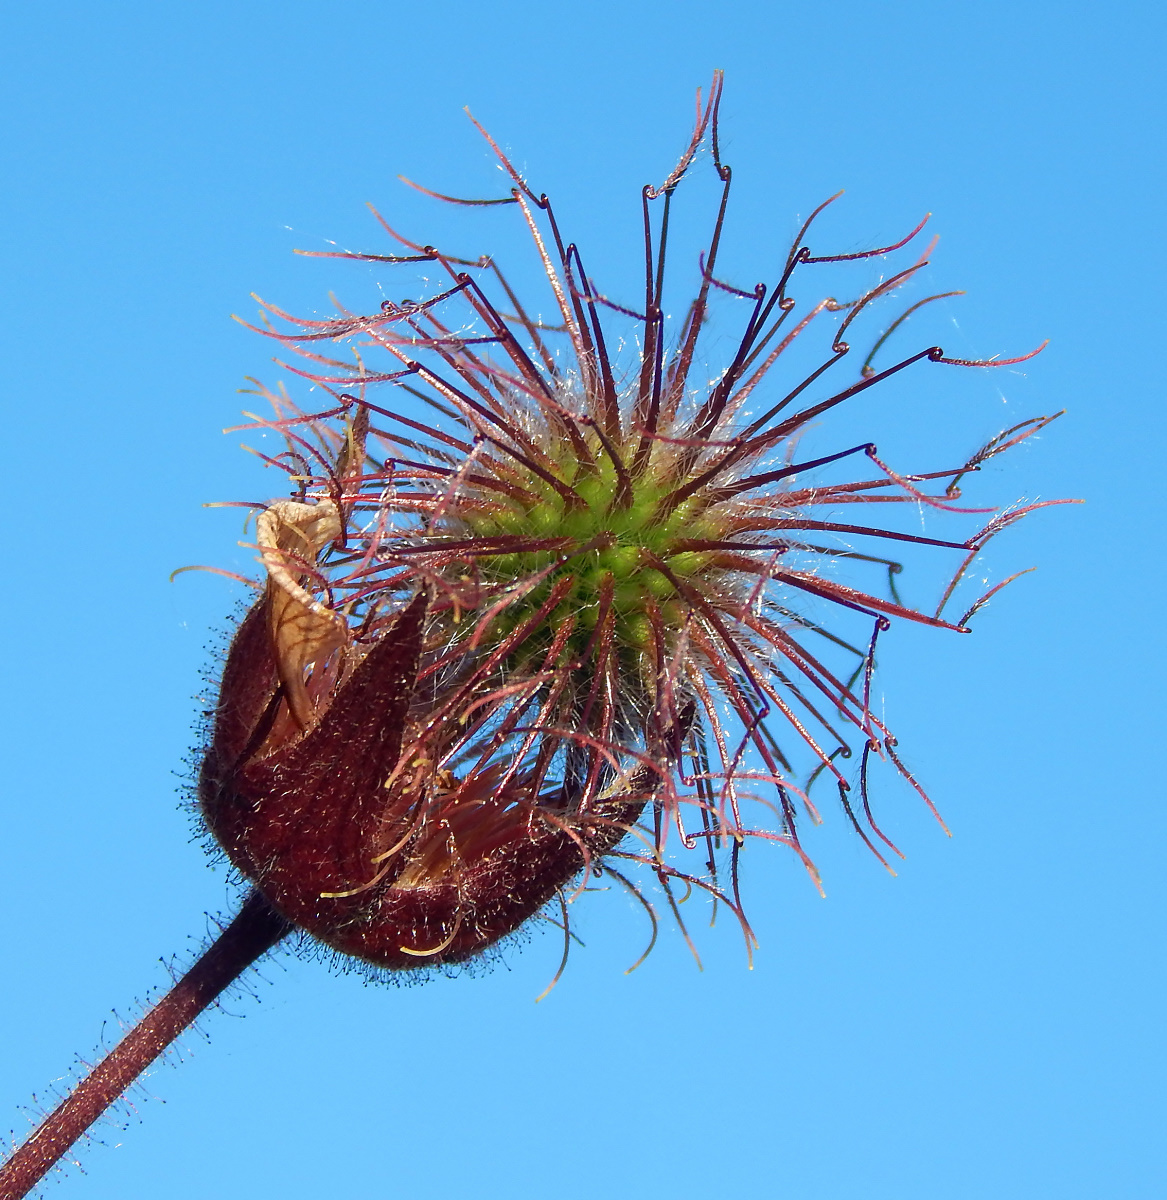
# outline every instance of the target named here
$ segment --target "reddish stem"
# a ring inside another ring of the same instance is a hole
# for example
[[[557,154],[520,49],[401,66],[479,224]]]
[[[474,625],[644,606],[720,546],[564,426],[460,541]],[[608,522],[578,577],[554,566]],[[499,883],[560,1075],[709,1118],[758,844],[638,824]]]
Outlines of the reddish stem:
[[[78,1139],[128,1087],[242,972],[278,943],[293,928],[256,892],[251,893],[234,919],[189,970],[43,1122],[0,1169],[0,1200],[16,1200],[27,1195]]]

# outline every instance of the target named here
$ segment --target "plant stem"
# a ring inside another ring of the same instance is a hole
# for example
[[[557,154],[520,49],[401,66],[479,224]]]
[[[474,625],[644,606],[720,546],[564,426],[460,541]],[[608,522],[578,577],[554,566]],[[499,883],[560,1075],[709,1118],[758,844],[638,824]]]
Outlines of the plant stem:
[[[0,1200],[16,1200],[27,1195],[78,1139],[128,1087],[237,977],[292,930],[292,926],[273,910],[258,892],[252,891],[233,920],[190,969],[108,1053],[0,1168]]]

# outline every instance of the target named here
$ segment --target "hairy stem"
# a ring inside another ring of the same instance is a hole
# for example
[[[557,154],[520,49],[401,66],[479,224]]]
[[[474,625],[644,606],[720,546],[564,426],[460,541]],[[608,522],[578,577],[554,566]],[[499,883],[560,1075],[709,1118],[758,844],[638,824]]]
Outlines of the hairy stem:
[[[0,1200],[16,1200],[27,1195],[78,1139],[130,1085],[237,977],[289,933],[293,927],[272,909],[258,892],[251,893],[234,919],[174,987],[156,1003],[107,1056],[103,1058],[0,1168]]]

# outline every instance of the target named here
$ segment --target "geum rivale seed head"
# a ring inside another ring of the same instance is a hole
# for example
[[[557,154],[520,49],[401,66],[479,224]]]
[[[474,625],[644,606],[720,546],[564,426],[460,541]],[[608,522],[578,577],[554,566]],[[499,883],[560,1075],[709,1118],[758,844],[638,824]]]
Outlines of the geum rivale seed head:
[[[846,817],[878,857],[894,848],[875,823],[867,795],[869,761],[881,758],[919,790],[870,700],[876,640],[894,617],[959,632],[985,597],[958,620],[942,615],[957,583],[987,540],[1039,504],[997,511],[958,506],[963,476],[1048,423],[1040,417],[1007,430],[955,469],[899,474],[869,442],[800,461],[797,439],[816,418],[917,363],[985,367],[1023,360],[957,361],[931,345],[879,369],[872,358],[907,313],[887,326],[856,378],[832,393],[819,382],[849,354],[849,327],[924,267],[928,251],[854,299],[799,308],[789,290],[818,264],[887,256],[912,240],[853,254],[811,255],[806,221],[774,282],[742,290],[716,275],[730,180],[717,145],[718,75],[679,164],[660,186],[643,189],[645,293],[633,308],[602,296],[561,234],[548,198],[533,191],[495,145],[511,194],[485,203],[513,205],[535,244],[558,314],[552,323],[531,316],[491,257],[469,261],[405,239],[381,221],[403,254],[331,253],[362,262],[435,264],[447,278],[431,297],[320,320],[296,318],[268,304],[262,332],[300,357],[291,369],[331,397],[323,411],[304,412],[284,392],[258,387],[275,411],[251,426],[280,434],[287,449],[264,460],[290,475],[294,497],[264,506],[255,523],[266,583],[230,647],[200,783],[201,813],[232,862],[281,914],[333,949],[387,969],[462,962],[512,933],[558,895],[567,932],[567,899],[600,872],[634,891],[656,926],[655,907],[640,885],[653,875],[679,922],[677,887],[700,890],[733,911],[752,946],[738,882],[739,851],[749,838],[785,844],[818,877],[799,840],[799,815],[818,820],[806,779],[832,779]],[[662,303],[669,207],[689,168],[706,148],[723,191],[695,293],[676,337],[668,337]],[[929,546],[954,559],[938,608],[923,612],[874,587],[835,579],[839,562],[897,569],[877,548],[898,542]],[[897,506],[991,515],[973,537],[939,540],[850,514]],[[713,301],[739,306],[745,321],[730,360],[707,386],[694,383]],[[833,319],[830,351],[807,376],[777,387],[777,369],[797,338]],[[867,627],[850,641],[816,617],[833,609]],[[615,350],[614,323],[637,326],[632,369]],[[700,855],[688,866],[669,841]],[[828,482],[846,465],[858,478]]]

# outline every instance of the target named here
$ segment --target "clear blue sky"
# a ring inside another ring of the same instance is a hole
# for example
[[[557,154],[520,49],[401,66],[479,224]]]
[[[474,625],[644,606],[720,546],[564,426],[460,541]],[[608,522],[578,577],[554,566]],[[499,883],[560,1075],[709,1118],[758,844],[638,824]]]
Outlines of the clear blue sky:
[[[7,6],[0,34],[2,280],[8,588],[3,777],[0,1102],[12,1112],[95,1048],[167,974],[158,956],[187,959],[232,892],[192,837],[175,795],[209,646],[238,594],[215,576],[166,577],[187,562],[247,567],[238,520],[203,501],[262,497],[277,486],[218,432],[236,419],[245,374],[273,375],[268,347],[227,319],[254,309],[249,292],[309,310],[355,276],[292,256],[292,247],[381,246],[366,200],[427,240],[459,239],[476,253],[510,237],[497,213],[451,215],[401,188],[399,172],[446,191],[486,191],[496,176],[460,109],[468,104],[561,206],[601,280],[627,270],[642,184],[663,176],[686,137],[694,87],[725,68],[724,153],[736,170],[733,262],[746,278],[827,194],[848,188],[830,231],[849,249],[895,239],[929,209],[941,241],[927,284],[969,292],[928,326],[961,355],[1050,348],[1022,372],[928,374],[912,421],[867,409],[880,447],[966,447],[1017,419],[1065,407],[1069,416],[993,471],[995,497],[1085,496],[1087,505],[1038,515],[994,544],[991,579],[1036,564],[962,639],[902,630],[884,645],[886,710],[955,833],[949,842],[906,793],[889,788],[882,812],[909,854],[897,880],[881,871],[835,815],[815,841],[828,899],[779,853],[750,852],[746,896],[763,946],[751,972],[729,927],[702,934],[703,974],[674,934],[629,978],[644,929],[623,897],[585,897],[580,951],[552,997],[534,1005],[559,960],[555,930],[540,934],[491,974],[395,990],[286,956],[203,1026],[178,1067],[155,1070],[126,1132],[111,1124],[58,1194],[92,1199],[255,1197],[775,1197],[781,1200],[1135,1200],[1163,1196],[1163,795],[1156,744],[1162,736],[1163,205],[1162,7],[1136,3],[695,3],[481,4],[126,3]]]

